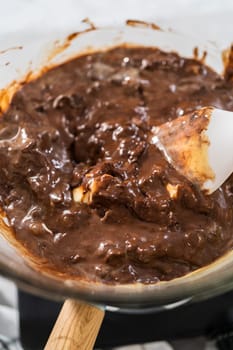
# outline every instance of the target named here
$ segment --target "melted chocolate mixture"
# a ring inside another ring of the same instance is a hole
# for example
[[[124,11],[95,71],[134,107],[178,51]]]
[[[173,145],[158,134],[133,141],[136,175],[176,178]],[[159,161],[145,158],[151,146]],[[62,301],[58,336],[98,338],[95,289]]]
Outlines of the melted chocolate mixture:
[[[15,95],[7,112],[2,116],[0,127],[0,202],[14,231],[15,237],[32,254],[44,263],[45,268],[62,273],[70,277],[113,283],[141,282],[152,283],[181,276],[211,262],[232,248],[233,220],[233,175],[229,178],[221,188],[208,197],[184,178],[168,163],[158,149],[149,142],[151,126],[159,125],[202,106],[213,106],[233,111],[233,84],[194,59],[185,59],[174,53],[165,53],[157,49],[120,47],[109,51],[97,53],[80,57],[51,70],[36,80],[25,85]]]

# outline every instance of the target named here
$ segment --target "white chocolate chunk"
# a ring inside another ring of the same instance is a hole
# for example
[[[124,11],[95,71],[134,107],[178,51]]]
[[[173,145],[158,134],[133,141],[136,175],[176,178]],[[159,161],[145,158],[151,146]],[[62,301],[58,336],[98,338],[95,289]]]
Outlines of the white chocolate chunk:
[[[105,182],[105,183],[112,179],[112,176],[108,174],[104,174],[94,179],[91,174],[87,174],[84,176],[88,179],[89,177],[89,179],[86,186],[85,187],[82,185],[73,189],[73,200],[78,203],[80,203],[91,204],[92,202],[93,194],[97,192],[101,184]]]
[[[82,202],[84,194],[84,191],[82,186],[80,186],[73,189],[73,198],[75,202]]]
[[[175,199],[177,198],[177,194],[179,186],[177,183],[177,185],[173,185],[169,183],[168,183],[166,187],[167,190],[170,196],[170,198]]]
[[[84,189],[84,188],[82,185],[73,189],[73,200],[78,203],[82,203],[89,204],[92,202],[92,192],[88,190],[88,191]]]
[[[83,185],[82,185],[73,189],[73,197],[74,201],[80,203],[91,204],[93,195],[97,190],[97,186],[96,182],[92,177],[88,182],[87,186],[85,189]],[[88,177],[88,173],[86,176]]]

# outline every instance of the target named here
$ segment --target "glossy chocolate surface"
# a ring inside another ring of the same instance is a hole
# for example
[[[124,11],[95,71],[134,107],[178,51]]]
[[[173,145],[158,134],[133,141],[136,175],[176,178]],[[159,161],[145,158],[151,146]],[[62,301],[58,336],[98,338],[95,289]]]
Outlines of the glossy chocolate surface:
[[[169,280],[186,274],[208,264],[232,248],[233,222],[233,175],[229,178],[221,188],[208,197],[178,173],[166,160],[163,155],[155,146],[150,144],[151,128],[203,106],[213,106],[233,111],[233,85],[229,78],[225,79],[197,60],[183,58],[174,53],[165,53],[157,49],[120,47],[112,50],[83,56],[50,70],[35,81],[25,84],[15,95],[7,111],[2,117],[0,127],[0,202],[7,215],[16,239],[49,270],[58,271],[65,276],[109,283],[154,283],[161,280]]]

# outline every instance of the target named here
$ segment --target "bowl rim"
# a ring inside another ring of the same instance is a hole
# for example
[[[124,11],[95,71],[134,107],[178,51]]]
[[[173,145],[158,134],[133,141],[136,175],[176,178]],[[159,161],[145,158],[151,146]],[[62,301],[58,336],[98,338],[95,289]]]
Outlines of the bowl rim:
[[[30,292],[53,299],[64,299],[68,297],[75,298],[98,304],[134,308],[144,308],[152,305],[156,307],[184,300],[197,300],[224,292],[233,288],[233,252],[229,252],[212,263],[186,275],[169,281],[164,281],[149,285],[142,284],[110,285],[101,283],[65,280],[51,275],[45,272],[40,272],[34,273],[36,269],[26,263],[27,267],[26,269],[27,273],[17,271],[7,264],[0,261],[0,271],[2,275],[13,280],[22,288]],[[135,34],[140,32],[146,34],[152,32],[163,36],[167,35],[171,38],[180,38],[180,40],[190,40],[194,43],[199,41],[202,54],[207,48],[213,55],[221,54],[214,44],[192,38],[184,34],[168,31],[162,31],[154,28],[137,26],[130,27],[125,24],[117,26],[105,26],[97,28],[92,28],[79,33],[73,40],[79,40],[85,36],[95,33],[114,31],[118,34],[116,42],[108,47],[103,47],[104,50],[121,45],[120,42],[122,33],[127,30]],[[62,55],[66,51],[62,51],[51,58],[51,68],[65,61]],[[77,52],[75,56],[71,55],[69,59],[72,59],[88,52],[100,51],[97,49],[91,51],[90,50]],[[29,270],[31,271],[30,280],[28,275]],[[34,79],[33,74],[30,79]]]

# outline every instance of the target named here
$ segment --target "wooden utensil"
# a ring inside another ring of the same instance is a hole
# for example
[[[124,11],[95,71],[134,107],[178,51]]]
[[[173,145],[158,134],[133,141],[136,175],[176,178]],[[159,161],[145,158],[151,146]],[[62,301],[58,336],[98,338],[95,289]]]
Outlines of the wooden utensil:
[[[104,310],[98,307],[83,303],[76,300],[69,299],[65,301],[52,331],[45,347],[45,350],[89,350],[93,349],[95,342],[97,336],[104,316]]]
[[[192,182],[198,185],[203,190],[210,194],[220,187],[233,171],[233,112],[229,112],[211,107],[205,107],[198,110],[161,125],[161,126],[152,128],[152,133],[151,142],[157,146],[165,155],[168,161],[182,174]]]

